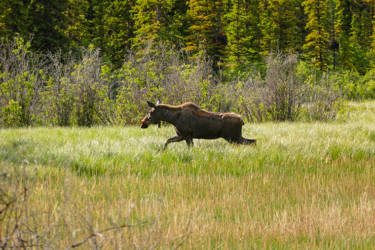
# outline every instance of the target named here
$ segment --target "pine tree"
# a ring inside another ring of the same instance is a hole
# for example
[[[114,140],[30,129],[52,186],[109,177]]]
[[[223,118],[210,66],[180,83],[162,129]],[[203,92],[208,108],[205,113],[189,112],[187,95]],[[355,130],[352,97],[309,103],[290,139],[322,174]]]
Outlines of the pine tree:
[[[11,37],[17,34],[23,36],[28,35],[27,25],[24,25],[27,23],[28,13],[27,3],[21,0],[11,0],[13,1],[5,0],[0,0],[0,36],[4,38],[5,37]]]
[[[227,24],[226,29],[226,34],[228,42],[226,49],[226,60],[231,68],[244,68],[249,66],[249,63],[259,60],[260,29],[258,28],[259,18],[257,10],[258,2],[257,0],[232,0],[230,3],[230,8],[227,14],[224,16]]]
[[[356,70],[362,73],[366,72],[370,64],[370,50],[372,42],[373,32],[373,17],[374,1],[360,1],[338,0],[337,5],[338,14],[337,29],[339,36],[340,51],[339,56],[340,64],[346,69]]]
[[[39,0],[31,1],[28,7],[29,33],[33,35],[32,43],[33,47],[38,50],[45,51],[55,51],[61,49],[68,49],[69,41],[64,33],[67,23],[65,12],[68,6],[67,1],[63,0],[51,0],[47,1]]]
[[[158,40],[161,28],[162,16],[161,14],[163,1],[155,0],[138,0],[132,10],[134,20],[135,28],[135,36],[133,40],[133,46],[143,46],[149,41],[154,41]]]
[[[166,1],[162,0],[137,0],[132,10],[135,29],[133,41],[133,47],[138,49],[144,47],[149,43],[163,41],[164,43],[181,45],[183,34],[184,17],[186,10],[185,4],[179,0],[170,0]]]
[[[270,0],[261,0],[259,9],[263,9],[262,16],[260,24],[263,38],[262,41],[262,53],[267,54],[271,52],[294,53],[300,50],[303,43],[303,41],[298,33],[301,29],[300,20],[297,18],[302,16],[302,9],[297,7],[300,6],[300,1]]]
[[[372,64],[374,68],[375,62],[375,1],[373,1],[371,0],[370,6],[372,15],[372,22],[371,20],[372,26],[372,33],[371,37],[372,41],[371,46],[372,61]]]
[[[327,68],[328,58],[328,50],[327,50],[329,42],[328,23],[329,16],[328,11],[328,0],[306,0],[302,3],[305,8],[305,12],[308,16],[308,21],[306,27],[309,33],[306,37],[306,42],[304,46],[307,55],[311,60],[320,70],[324,70]]]
[[[352,15],[351,30],[350,39],[352,50],[354,51],[353,56],[353,60],[354,68],[359,72],[363,74],[367,71],[370,65],[370,58],[368,58],[368,54],[370,50],[371,43],[372,25],[372,15],[370,5],[370,3],[365,1],[354,1],[352,5]]]
[[[131,18],[130,12],[133,6],[134,6],[134,2],[130,0],[113,0],[106,3],[103,10],[103,35],[102,33],[104,47],[102,48],[105,55],[113,63],[117,66],[121,66],[125,55],[130,47],[130,40],[133,36],[134,28],[134,24]]]
[[[68,38],[71,42],[71,47],[75,49],[81,46],[86,46],[91,42],[87,37],[88,33],[86,29],[87,25],[86,13],[88,12],[89,4],[87,0],[69,0],[69,6],[66,10],[65,13],[67,17],[67,27],[64,32]]]
[[[27,1],[14,0],[14,1],[1,0],[0,5],[1,10],[0,21],[0,32],[2,36],[13,36],[17,34],[28,39],[32,38],[32,45],[33,49],[41,51],[55,51],[59,49],[68,49],[70,41],[64,33],[67,25],[67,19],[65,12],[68,7],[67,1],[63,0],[53,0],[45,1],[41,0]]]
[[[363,1],[353,1],[352,6],[352,24],[351,22],[352,28],[351,33],[352,39],[357,41],[359,45],[363,47],[367,47],[371,44],[372,24],[372,16],[371,9],[372,11],[371,5],[374,1],[365,0]]]
[[[347,68],[352,68],[352,63],[351,61],[353,56],[352,53],[351,45],[349,40],[350,36],[352,18],[351,7],[351,2],[353,1],[347,0],[337,0],[337,21],[336,28],[339,41],[339,62],[342,67]]]
[[[188,4],[187,17],[189,23],[188,34],[185,38],[186,42],[185,50],[189,53],[196,55],[203,51],[206,51],[207,55],[213,60],[215,69],[219,66],[218,64],[222,59],[227,38],[224,32],[224,26],[222,23],[222,16],[219,14],[223,13],[223,5],[222,1],[210,0],[189,0]]]

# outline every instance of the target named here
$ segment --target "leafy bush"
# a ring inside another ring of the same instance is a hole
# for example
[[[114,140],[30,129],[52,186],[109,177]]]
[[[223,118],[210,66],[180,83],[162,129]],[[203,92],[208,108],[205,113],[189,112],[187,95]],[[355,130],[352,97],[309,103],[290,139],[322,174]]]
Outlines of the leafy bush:
[[[258,75],[254,74],[244,81],[239,81],[235,84],[227,98],[235,97],[233,101],[237,107],[236,111],[244,115],[247,120],[256,122],[275,120],[279,121],[303,119],[304,120],[324,120],[333,119],[338,111],[338,105],[334,104],[339,101],[340,95],[338,91],[332,88],[329,83],[323,81],[313,84],[309,83],[311,74],[302,71],[308,71],[308,67],[301,71],[296,55],[286,56],[278,55],[274,56],[267,57],[267,68],[264,80]]]
[[[41,93],[40,98],[41,106],[41,110],[39,117],[42,122],[40,123],[62,126],[67,126],[72,124],[72,117],[75,90],[73,85],[70,80],[72,68],[74,63],[74,60],[68,60],[69,63],[65,64],[62,63],[63,59],[60,54],[50,54],[48,57],[50,63],[46,71],[46,76],[45,87]]]
[[[1,43],[0,48],[1,53],[0,60],[1,71],[0,74],[0,96],[1,94],[0,105],[2,112],[2,120],[5,126],[28,126],[32,124],[35,119],[34,115],[37,108],[39,95],[40,92],[43,87],[43,83],[41,77],[41,73],[39,69],[43,62],[39,56],[34,54],[29,51],[30,43],[25,43],[23,39],[19,37],[16,37],[13,43]]]
[[[346,98],[351,100],[355,100],[374,99],[375,97],[375,69],[369,71],[364,75],[360,75],[358,72],[354,71],[337,72],[330,75],[330,81],[334,82],[335,87],[341,90],[341,91]]]

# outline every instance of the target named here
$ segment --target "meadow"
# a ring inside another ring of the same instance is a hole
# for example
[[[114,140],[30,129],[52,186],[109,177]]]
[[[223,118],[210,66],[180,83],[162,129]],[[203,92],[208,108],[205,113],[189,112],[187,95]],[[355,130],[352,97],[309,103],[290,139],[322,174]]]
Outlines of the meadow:
[[[371,249],[375,242],[375,101],[350,103],[347,108],[347,114],[338,120],[327,122],[282,122],[248,123],[244,126],[244,137],[257,139],[257,146],[232,145],[223,140],[194,140],[195,146],[189,149],[184,142],[171,144],[166,151],[162,150],[164,142],[175,134],[173,126],[153,126],[145,130],[135,127],[115,127],[69,128],[55,127],[0,129],[0,212],[0,244],[8,246],[28,246],[36,248],[68,249],[72,248],[135,249],[213,249],[245,249],[272,248],[279,249],[302,248],[330,248]]]

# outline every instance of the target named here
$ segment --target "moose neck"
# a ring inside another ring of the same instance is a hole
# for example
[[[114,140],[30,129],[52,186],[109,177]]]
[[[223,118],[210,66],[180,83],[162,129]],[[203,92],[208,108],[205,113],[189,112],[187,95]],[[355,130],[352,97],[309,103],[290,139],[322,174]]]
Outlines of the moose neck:
[[[161,121],[164,121],[170,123],[174,125],[178,118],[180,110],[179,108],[176,108],[172,106],[166,105],[160,105],[163,109],[163,114],[161,118]]]

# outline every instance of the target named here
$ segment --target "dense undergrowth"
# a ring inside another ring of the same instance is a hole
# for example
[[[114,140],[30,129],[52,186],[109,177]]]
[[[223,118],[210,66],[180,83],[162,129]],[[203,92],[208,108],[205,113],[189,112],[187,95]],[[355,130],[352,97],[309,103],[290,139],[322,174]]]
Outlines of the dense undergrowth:
[[[146,100],[154,101],[159,100],[163,103],[178,104],[188,101],[195,102],[203,108],[214,111],[232,111],[241,114],[246,121],[323,120],[331,120],[340,116],[345,107],[345,99],[375,98],[375,74],[371,70],[364,76],[351,72],[332,72],[320,73],[294,55],[289,56],[272,55],[267,58],[264,67],[255,68],[232,77],[222,75],[220,71],[214,72],[210,61],[204,57],[192,59],[179,51],[155,44],[145,48],[142,56],[129,52],[120,68],[115,69],[101,60],[100,51],[91,47],[83,50],[81,57],[70,56],[62,56],[58,53],[43,55],[37,54],[29,50],[30,44],[17,37],[13,43],[3,43],[0,47],[0,127],[45,126],[83,126],[106,125],[129,125],[138,123],[147,108]]]

